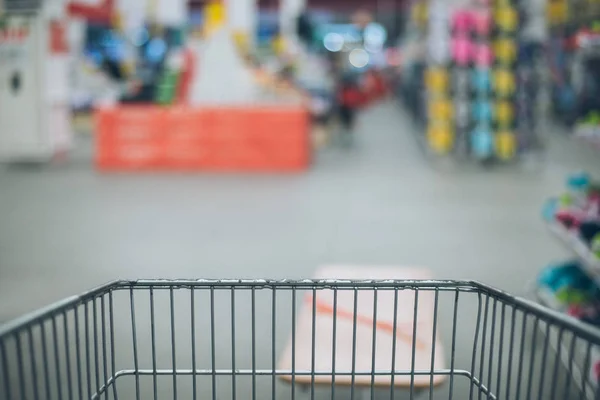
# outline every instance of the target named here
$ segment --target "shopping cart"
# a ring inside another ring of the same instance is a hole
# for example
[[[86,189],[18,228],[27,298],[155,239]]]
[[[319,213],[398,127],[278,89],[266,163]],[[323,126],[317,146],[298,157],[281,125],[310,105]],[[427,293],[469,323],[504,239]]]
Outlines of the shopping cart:
[[[0,399],[144,399],[309,399],[356,398],[365,394],[372,399],[428,398],[459,399],[596,399],[596,381],[592,372],[600,339],[598,331],[528,301],[475,282],[441,281],[351,281],[329,280],[277,281],[255,280],[142,280],[114,282],[64,301],[0,327]],[[313,345],[309,351],[296,349],[298,315],[309,310],[310,335]],[[305,369],[299,359],[323,356],[322,334],[326,324],[332,324],[328,358]],[[391,306],[396,311],[407,308],[411,321],[381,321],[379,310]],[[368,328],[356,312],[358,303],[367,296],[373,308]],[[351,298],[354,315],[348,320],[339,303],[346,297]],[[436,342],[446,349],[444,368],[436,358]],[[330,317],[317,314],[326,299],[332,300]],[[426,298],[432,299],[426,307],[432,318],[424,321],[419,318]],[[286,351],[290,348],[291,369],[280,367]],[[411,342],[405,355],[397,352],[400,340]],[[426,367],[416,359],[423,349],[429,352]],[[372,360],[368,369],[357,365],[358,356]],[[377,362],[377,358],[392,354],[389,366]],[[367,340],[367,355],[355,353]],[[391,332],[379,330],[381,323],[391,324]],[[384,334],[397,340],[379,341],[375,338]],[[370,338],[360,331],[365,329],[373,333]],[[401,364],[411,365],[407,370],[396,367]],[[409,304],[402,300],[408,295],[413,299]],[[421,344],[416,339],[430,337]]]

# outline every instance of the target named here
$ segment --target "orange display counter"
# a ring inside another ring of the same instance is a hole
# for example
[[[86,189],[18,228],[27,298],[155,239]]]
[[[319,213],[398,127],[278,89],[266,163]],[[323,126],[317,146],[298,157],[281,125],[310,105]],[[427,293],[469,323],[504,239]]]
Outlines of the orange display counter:
[[[96,136],[95,159],[97,168],[103,171],[154,170],[237,171],[292,172],[306,170],[310,163],[309,116],[306,110],[298,106],[270,106],[214,108],[194,108],[187,106],[162,107],[156,106],[120,106],[98,109],[95,114]]]

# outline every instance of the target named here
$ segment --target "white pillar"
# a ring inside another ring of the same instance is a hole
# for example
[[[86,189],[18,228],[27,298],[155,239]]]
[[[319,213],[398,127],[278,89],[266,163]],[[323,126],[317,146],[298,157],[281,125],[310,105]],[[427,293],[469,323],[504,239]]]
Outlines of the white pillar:
[[[254,37],[256,30],[258,9],[257,0],[225,0],[225,3],[227,11],[227,21],[228,27],[232,30],[248,33],[250,37]]]
[[[297,19],[305,9],[307,4],[307,0],[280,0],[280,23],[281,33],[289,39],[296,40],[297,38]]]

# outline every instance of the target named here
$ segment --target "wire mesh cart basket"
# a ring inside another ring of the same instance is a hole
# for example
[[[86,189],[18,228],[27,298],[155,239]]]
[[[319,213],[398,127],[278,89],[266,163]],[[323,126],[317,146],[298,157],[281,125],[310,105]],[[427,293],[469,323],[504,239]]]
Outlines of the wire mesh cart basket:
[[[366,396],[372,399],[596,399],[597,382],[592,371],[600,343],[600,335],[596,330],[528,301],[475,282],[443,281],[352,281],[330,280],[281,281],[255,280],[142,280],[114,282],[71,298],[0,327],[0,400],[42,399],[162,399],[352,399]]]

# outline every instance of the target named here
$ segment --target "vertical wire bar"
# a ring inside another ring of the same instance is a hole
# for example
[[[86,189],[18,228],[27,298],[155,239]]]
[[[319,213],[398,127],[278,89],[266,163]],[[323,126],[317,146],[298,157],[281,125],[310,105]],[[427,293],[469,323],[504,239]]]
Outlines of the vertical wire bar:
[[[525,349],[524,350],[525,344],[526,331],[527,319],[527,313],[523,312],[522,328],[520,345],[519,358],[518,370],[517,379],[517,386],[516,399],[520,398],[523,370],[524,357]]]
[[[150,316],[151,338],[151,346],[152,368],[153,373],[152,378],[153,382],[153,396],[154,400],[158,400],[157,375],[156,347],[156,332],[155,309],[154,288],[150,286],[149,290],[150,306]]]
[[[197,390],[196,351],[196,345],[195,322],[195,288],[191,286],[190,291],[190,309],[191,333],[192,365],[192,399],[195,400],[197,399]]]
[[[93,311],[92,315],[93,325],[94,354],[95,364],[95,369],[94,367],[95,372],[96,386],[96,393],[98,393],[101,386],[100,382],[99,359],[98,331],[97,326],[97,310],[96,297],[94,297],[92,301]],[[57,363],[58,366],[58,360]]]
[[[351,380],[351,400],[354,400],[355,396],[356,367],[356,347],[357,325],[358,301],[358,290],[355,286],[354,291],[354,296],[353,319],[352,346],[352,366],[351,373],[352,371]]]
[[[433,400],[434,377],[435,373],[435,358],[436,354],[437,332],[437,322],[438,310],[439,292],[439,288],[435,288],[434,303],[433,319],[432,332],[432,342],[431,365],[431,371],[429,389],[429,400]]]
[[[417,335],[418,307],[419,295],[419,289],[415,287],[414,308],[413,317],[412,340],[411,366],[410,389],[410,399],[413,400],[414,398],[414,392],[415,370],[416,355]]]
[[[487,379],[488,385],[488,399],[490,393],[492,389],[492,373],[494,364],[493,363],[494,354],[495,336],[496,329],[497,309],[497,299],[494,299],[492,310],[491,336],[490,343],[489,361],[488,368],[488,375]]]
[[[83,321],[85,325],[84,337],[85,339],[85,362],[86,372],[85,377],[87,381],[88,398],[92,399],[92,367],[91,363],[92,361],[92,357],[90,349],[90,316],[89,303],[85,303],[83,311]]]
[[[338,295],[338,289],[334,287],[333,290],[333,315],[332,340],[332,365],[331,388],[331,399],[334,400],[335,398],[336,372],[336,359],[337,337],[337,317]]]
[[[133,351],[135,375],[135,385],[136,399],[140,400],[140,383],[139,372],[138,353],[137,340],[136,321],[135,314],[134,295],[134,291],[133,287],[130,287],[130,307],[131,323],[132,331]]]
[[[23,354],[21,340],[21,335],[18,333],[15,334],[17,353],[17,364],[18,364],[17,368],[20,392],[20,396],[22,400],[26,400],[27,398],[25,388],[24,366],[23,363]],[[47,395],[49,399],[51,394],[49,390],[48,391]]]
[[[547,363],[547,359],[549,351],[548,347],[549,347],[551,324],[546,322],[546,330],[545,334],[541,365],[541,373],[539,387],[539,391],[538,400],[543,400],[543,395],[545,387],[544,386],[546,367]],[[583,373],[582,376],[586,376]]]
[[[89,303],[84,303],[84,336],[85,344],[86,366],[86,378],[88,398],[92,399],[92,387],[91,364],[90,337],[89,326],[90,323],[89,318]]]
[[[458,307],[459,293],[460,293],[458,289],[456,289],[455,294],[454,306],[453,317],[453,321],[451,351],[450,381],[449,386],[449,400],[453,400],[454,371],[455,365],[456,341],[457,319]]]
[[[111,368],[112,372],[111,372],[113,379],[115,379],[116,373],[115,350],[115,344],[114,323],[114,319],[113,296],[113,292],[111,289],[109,292],[109,320],[110,324],[111,358]],[[112,385],[113,391],[113,396],[114,400],[118,400],[117,392],[116,388],[116,384],[114,381]]]
[[[108,383],[107,348],[106,327],[106,318],[105,297],[105,293],[101,297],[101,312],[102,316],[101,320],[102,336],[102,343],[103,365],[103,376],[105,385],[109,384]],[[108,400],[108,387],[106,387],[104,394],[105,400]],[[67,366],[67,375],[69,370]],[[65,329],[65,336],[66,334],[66,327]],[[67,354],[67,361],[68,359],[68,352]]]
[[[232,366],[232,399],[235,400],[237,396],[236,383],[236,343],[235,324],[236,320],[235,313],[235,289],[233,286],[231,289],[231,342],[232,354],[231,358]]]
[[[255,290],[254,285],[251,290],[251,343],[252,365],[252,399],[257,400],[256,391],[257,393],[256,382],[256,328],[255,324],[256,316],[256,307]]]
[[[216,347],[215,324],[215,313],[214,286],[210,286],[210,313],[211,335],[211,361],[212,375],[211,379],[212,385],[212,396],[213,400],[217,399],[216,371]]]
[[[35,354],[36,354],[34,347],[33,335],[32,328],[28,326],[27,330],[29,347],[30,351],[31,372],[33,380],[32,384],[33,388],[33,394],[35,400],[39,400],[38,380],[37,369],[36,365],[37,361]]]
[[[555,357],[555,360],[552,377],[551,396],[551,400],[555,400],[557,389],[558,373],[561,355],[562,349],[562,340],[564,332],[564,328],[562,326],[559,331],[558,338],[558,342],[557,349]]]
[[[169,287],[170,303],[170,319],[171,347],[172,365],[173,373],[172,377],[173,391],[173,399],[177,400],[178,396],[177,378],[176,347],[175,319],[174,295],[174,291],[173,287]]]
[[[484,369],[485,363],[486,347],[487,331],[489,308],[489,304],[490,296],[486,295],[484,314],[483,323],[483,327],[481,345],[480,365],[479,376],[480,386],[478,392],[478,399],[480,400],[483,393],[483,389],[482,389],[481,385],[483,385]],[[490,350],[493,351],[493,348]]]
[[[9,370],[6,351],[5,342],[4,340],[0,338],[0,364],[2,367],[4,386],[4,393],[6,399],[12,399],[12,394],[11,385],[9,377]]]
[[[510,391],[511,387],[512,375],[512,370],[514,347],[515,332],[516,322],[516,316],[517,310],[513,305],[511,318],[510,337],[509,339],[508,362],[507,378],[506,393],[505,398],[510,398],[511,393]]]
[[[539,327],[539,317],[536,317],[534,321],[532,339],[532,344],[530,362],[528,380],[527,384],[526,399],[531,399],[531,392],[533,384],[533,380],[535,368],[535,360],[537,339],[537,335]],[[542,363],[542,369],[544,366]]]
[[[46,396],[49,400],[52,397],[50,383],[50,369],[48,357],[48,350],[46,334],[45,326],[42,321],[40,324],[41,333],[40,331],[42,342],[42,359],[44,371],[44,380],[45,384]]]
[[[316,288],[313,287],[312,292],[312,304],[311,327],[311,379],[310,396],[311,400],[313,400],[315,395],[315,379],[316,357],[316,297],[317,295]]]
[[[58,333],[56,320],[57,316],[53,314],[51,321],[52,332],[53,338],[53,342],[55,357],[55,370],[57,389],[58,399],[64,399],[62,392],[62,388],[61,373],[59,352],[58,337]]]
[[[583,367],[583,371],[590,371],[590,363],[592,342],[588,342],[586,350],[586,354]],[[581,376],[581,380],[582,396],[586,396],[587,395],[587,391],[588,377],[586,373],[582,373]]]
[[[470,385],[469,395],[469,399],[472,400],[473,398],[473,394],[474,384],[473,380],[475,377],[475,372],[477,353],[477,349],[479,342],[479,335],[481,323],[482,294],[478,291],[478,307],[474,338],[473,343],[471,364],[470,371],[469,371],[472,375]]]
[[[378,291],[376,287],[372,289],[374,291],[373,295],[374,299],[373,310],[373,315],[372,338],[372,349],[371,358],[372,356],[371,365],[371,400],[374,400],[375,392],[375,382],[376,354],[377,332],[377,313]]]
[[[567,380],[566,384],[563,398],[569,398],[570,389],[573,378],[573,365],[575,352],[575,348],[577,337],[575,334],[572,334],[571,345],[570,343],[569,354],[568,367],[567,376]],[[586,373],[583,370],[582,373]]]
[[[394,307],[393,316],[392,339],[392,344],[391,367],[391,374],[390,395],[390,399],[393,400],[395,396],[395,386],[396,364],[397,330],[398,314],[398,289],[396,286],[394,289]]]
[[[271,349],[272,361],[271,359],[272,367],[272,371],[273,371],[271,384],[272,398],[274,400],[276,399],[276,381],[277,377],[276,370],[277,370],[276,365],[276,316],[277,312],[276,299],[276,288],[275,285],[272,289],[272,319],[271,323],[272,329],[272,345]]]
[[[356,319],[358,312],[358,288],[354,287],[354,313],[352,319],[352,382],[350,388],[350,400],[354,400],[354,390],[356,382]]]
[[[80,333],[79,316],[79,308],[77,305],[74,309],[75,336],[76,365],[77,376],[78,384],[78,394],[79,400],[83,398],[82,370],[81,359]],[[113,360],[114,358],[114,349],[113,351]]]
[[[292,367],[291,365],[292,373],[292,382],[291,384],[292,388],[291,399],[295,400],[296,386],[296,325],[296,299],[297,295],[296,291],[296,287],[293,287],[292,290],[292,352],[291,359]]]
[[[505,323],[506,313],[506,304],[502,302],[501,321],[500,332],[499,347],[498,352],[499,356],[497,376],[497,384],[496,395],[498,399],[501,398],[500,395],[502,384],[502,362],[503,358],[504,338]]]

